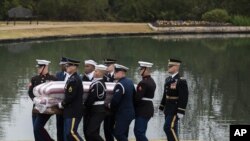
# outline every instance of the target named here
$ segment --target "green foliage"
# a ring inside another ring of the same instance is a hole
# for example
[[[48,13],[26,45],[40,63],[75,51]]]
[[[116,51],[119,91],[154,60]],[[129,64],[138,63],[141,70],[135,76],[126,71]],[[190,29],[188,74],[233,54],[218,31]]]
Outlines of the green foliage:
[[[202,16],[202,20],[206,21],[215,22],[227,22],[230,18],[230,17],[227,12],[226,10],[222,9],[215,9],[210,11],[209,11],[203,14]]]
[[[204,19],[211,21],[227,21],[229,17],[226,11],[228,11],[230,15],[238,15],[250,17],[249,8],[250,10],[249,0],[242,0],[240,2],[233,0],[165,0],[0,0],[0,20],[7,20],[7,11],[12,8],[20,5],[27,8],[31,9],[35,15],[39,15],[40,20],[75,20],[98,21],[114,21],[145,22],[149,22],[161,19],[162,20],[201,20],[202,14],[203,14]],[[225,10],[219,9],[214,10],[216,11],[208,11],[216,8],[222,8]]]
[[[250,26],[250,17],[243,16],[237,15],[236,16],[232,16],[230,20],[230,21],[233,25],[242,26]]]

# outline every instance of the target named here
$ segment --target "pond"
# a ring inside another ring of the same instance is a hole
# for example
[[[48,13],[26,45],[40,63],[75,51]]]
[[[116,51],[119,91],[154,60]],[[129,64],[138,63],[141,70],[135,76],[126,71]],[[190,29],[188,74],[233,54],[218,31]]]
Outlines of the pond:
[[[189,140],[224,141],[229,140],[229,125],[234,124],[250,124],[250,104],[249,100],[250,82],[250,35],[241,35],[231,34],[229,35],[172,35],[150,36],[118,37],[92,38],[67,39],[44,41],[25,42],[17,43],[0,44],[0,129],[0,140],[6,141],[17,140],[33,140],[31,116],[32,103],[27,94],[28,84],[32,76],[36,74],[35,63],[35,59],[44,59],[51,60],[50,71],[54,75],[60,68],[58,64],[61,56],[64,56],[78,59],[82,61],[86,59],[94,59],[100,64],[104,58],[116,58],[119,63],[131,68],[128,72],[128,77],[132,79],[135,84],[139,82],[141,78],[138,73],[138,61],[142,60],[154,63],[152,75],[157,85],[154,101],[155,109],[154,117],[150,121],[148,127],[147,135],[149,139],[166,139],[165,135],[163,131],[164,117],[163,113],[158,110],[159,103],[162,97],[164,81],[169,74],[166,73],[167,62],[169,58],[177,58],[182,60],[181,73],[187,80],[190,95],[187,108],[186,115],[180,122],[180,139]],[[46,126],[52,137],[56,138],[55,121],[55,115],[49,121]],[[134,139],[132,122],[130,126],[130,139]],[[78,73],[83,73],[83,65],[81,65]],[[78,132],[82,134],[82,124]],[[103,129],[101,134],[103,135]]]

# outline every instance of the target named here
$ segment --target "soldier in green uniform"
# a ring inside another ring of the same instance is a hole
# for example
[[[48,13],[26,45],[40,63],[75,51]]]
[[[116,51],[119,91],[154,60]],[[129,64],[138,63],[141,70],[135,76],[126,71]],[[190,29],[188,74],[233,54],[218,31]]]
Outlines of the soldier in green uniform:
[[[179,70],[181,64],[180,60],[173,59],[169,59],[168,64],[168,72],[172,75],[165,79],[164,91],[163,96],[160,107],[158,108],[163,111],[164,111],[165,117],[164,131],[166,134],[168,141],[178,141],[178,120],[182,118],[184,115],[188,100],[188,89],[186,80],[180,77]]]

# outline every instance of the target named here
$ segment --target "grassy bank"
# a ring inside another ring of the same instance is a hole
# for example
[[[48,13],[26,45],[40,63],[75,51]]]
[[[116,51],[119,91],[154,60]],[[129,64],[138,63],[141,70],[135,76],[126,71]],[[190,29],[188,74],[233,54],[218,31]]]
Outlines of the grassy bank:
[[[6,26],[6,22],[0,22],[0,40],[3,39],[9,39],[28,38],[32,37],[33,38],[37,37],[58,36],[82,35],[97,34],[102,34],[123,33],[148,33],[153,32],[148,26],[146,23],[121,23],[99,22],[39,22],[39,25],[35,24],[35,22],[31,25],[27,22],[18,22],[14,27],[13,22]]]

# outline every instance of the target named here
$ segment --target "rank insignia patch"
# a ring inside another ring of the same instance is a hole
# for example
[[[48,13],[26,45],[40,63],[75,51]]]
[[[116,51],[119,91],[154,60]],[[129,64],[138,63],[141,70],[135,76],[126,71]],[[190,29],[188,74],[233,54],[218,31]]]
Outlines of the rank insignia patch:
[[[71,94],[72,90],[72,87],[70,86],[68,90],[68,92],[70,92]]]

